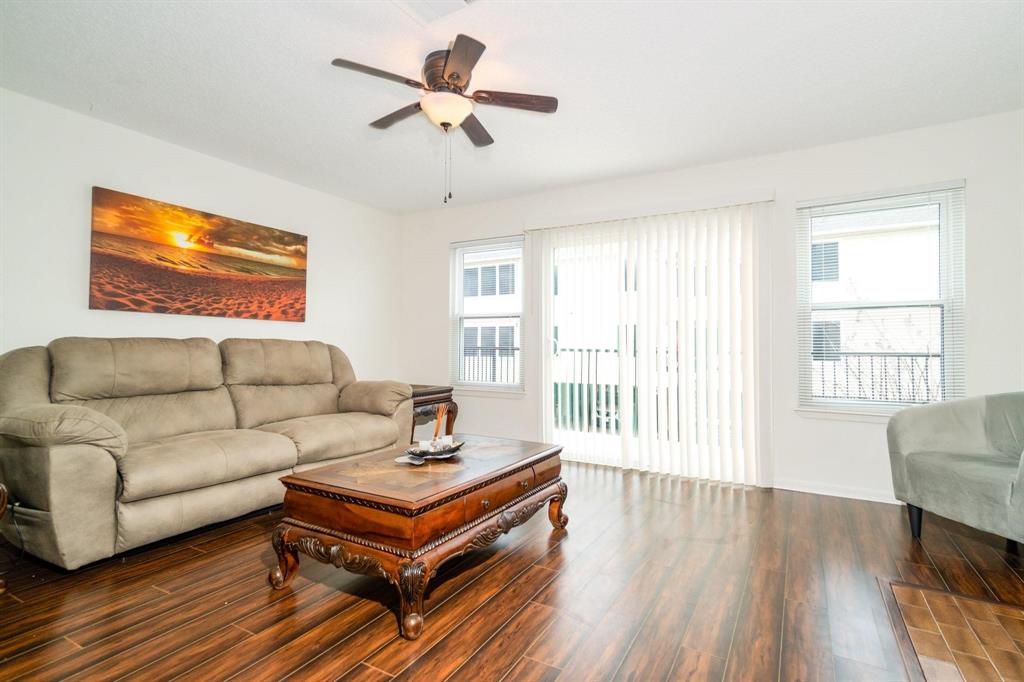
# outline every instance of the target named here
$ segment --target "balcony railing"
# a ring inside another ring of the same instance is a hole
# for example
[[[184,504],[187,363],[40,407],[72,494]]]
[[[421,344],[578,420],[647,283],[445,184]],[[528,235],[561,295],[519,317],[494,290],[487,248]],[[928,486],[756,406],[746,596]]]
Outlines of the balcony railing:
[[[854,352],[828,351],[819,359],[812,359],[812,381],[811,392],[813,398],[829,400],[853,400],[877,402],[924,403],[940,400],[942,396],[942,362],[940,353],[928,353]]]
[[[915,403],[933,402],[942,398],[942,355],[935,353],[873,353],[828,351],[823,360],[812,360],[812,397],[820,399]],[[621,418],[622,397],[619,385],[619,352],[615,349],[560,348],[555,356],[552,369],[554,424],[556,429],[594,433],[619,434],[622,427]],[[640,419],[639,392],[635,386],[632,392],[632,429],[635,434]],[[655,394],[650,402],[656,411],[663,396]],[[668,351],[661,351],[658,356],[668,362]]]
[[[462,382],[473,383],[514,385],[519,383],[520,347],[488,347],[470,348],[463,348],[462,369]]]
[[[619,354],[617,349],[579,348],[562,347],[556,352],[552,369],[553,388],[554,428],[562,430],[618,434],[621,428],[620,409],[620,389],[618,385]],[[638,396],[634,386],[633,395],[634,432],[636,427]]]

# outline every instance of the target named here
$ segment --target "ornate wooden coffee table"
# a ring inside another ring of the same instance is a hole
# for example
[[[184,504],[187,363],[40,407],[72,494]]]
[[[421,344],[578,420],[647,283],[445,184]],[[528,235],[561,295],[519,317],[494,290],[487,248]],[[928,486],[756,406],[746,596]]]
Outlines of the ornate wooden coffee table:
[[[404,452],[404,446],[376,455],[285,476],[284,519],[274,531],[272,541],[280,563],[268,576],[274,588],[283,589],[294,577],[299,567],[299,553],[353,572],[383,577],[398,589],[400,604],[400,632],[406,639],[417,639],[423,628],[423,599],[427,584],[442,563],[471,550],[484,547],[527,520],[549,501],[549,520],[555,528],[563,528],[569,520],[562,510],[568,487],[560,477],[560,446],[476,436],[460,436],[466,443],[458,457],[417,467],[393,461]]]

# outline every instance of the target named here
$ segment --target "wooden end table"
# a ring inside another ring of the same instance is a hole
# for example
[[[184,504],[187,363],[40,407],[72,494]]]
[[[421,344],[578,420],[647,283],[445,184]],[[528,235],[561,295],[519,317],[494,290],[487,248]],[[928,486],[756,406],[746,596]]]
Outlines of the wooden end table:
[[[300,553],[351,572],[382,577],[397,588],[400,602],[399,631],[404,638],[417,639],[423,628],[423,598],[428,583],[443,563],[474,549],[486,547],[503,534],[527,521],[547,503],[549,520],[556,529],[564,528],[569,519],[562,511],[568,488],[560,476],[560,446],[466,435],[459,457],[415,466],[393,461],[405,452],[403,447],[363,458],[288,475],[281,479],[286,488],[283,519],[273,532],[272,541],[279,563],[268,575],[273,588],[283,589],[297,574]]]
[[[415,440],[416,417],[421,416],[433,419],[437,405],[442,404],[447,405],[445,435],[452,435],[454,431],[454,426],[458,413],[458,406],[453,397],[453,386],[412,384],[413,396],[413,418],[412,431],[410,435],[411,440]]]

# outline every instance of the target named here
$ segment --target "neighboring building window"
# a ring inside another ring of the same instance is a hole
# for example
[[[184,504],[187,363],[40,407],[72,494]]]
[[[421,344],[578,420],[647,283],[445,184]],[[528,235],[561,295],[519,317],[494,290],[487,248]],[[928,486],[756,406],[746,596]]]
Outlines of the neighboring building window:
[[[467,297],[471,297],[479,295],[479,268],[465,268],[463,271],[463,294]]]
[[[475,357],[479,347],[479,329],[474,327],[467,327],[463,329],[463,352],[466,357]]]
[[[511,325],[503,325],[498,328],[498,348],[501,355],[505,357],[511,357],[515,350],[515,327]]]
[[[961,186],[846,202],[825,202],[798,208],[800,399],[801,406],[889,411],[909,405],[960,397],[965,395],[963,287],[964,192]]]
[[[813,282],[824,281],[839,281],[838,245],[837,241],[812,243],[811,248],[811,278]]]
[[[817,361],[839,361],[840,337],[840,321],[813,321],[812,326],[813,335],[812,342],[812,358]]]
[[[523,381],[521,362],[522,267],[523,251],[521,238],[457,244],[452,249],[453,282],[456,286],[452,296],[452,355],[451,382],[458,385],[471,385],[521,389]]]
[[[495,266],[480,267],[481,279],[481,284],[480,291],[482,296],[493,296],[497,294],[496,270]]]
[[[498,295],[509,295],[515,293],[515,265],[511,263],[498,266]]]

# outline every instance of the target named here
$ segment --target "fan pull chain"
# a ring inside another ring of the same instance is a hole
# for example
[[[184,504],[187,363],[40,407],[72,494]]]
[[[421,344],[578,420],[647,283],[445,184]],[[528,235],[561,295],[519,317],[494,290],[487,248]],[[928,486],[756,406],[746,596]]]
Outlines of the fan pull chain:
[[[443,186],[442,191],[443,203],[447,204],[449,199],[452,198],[451,187],[451,139],[450,134],[451,126],[447,123],[442,123],[441,126],[445,134],[443,152]]]

